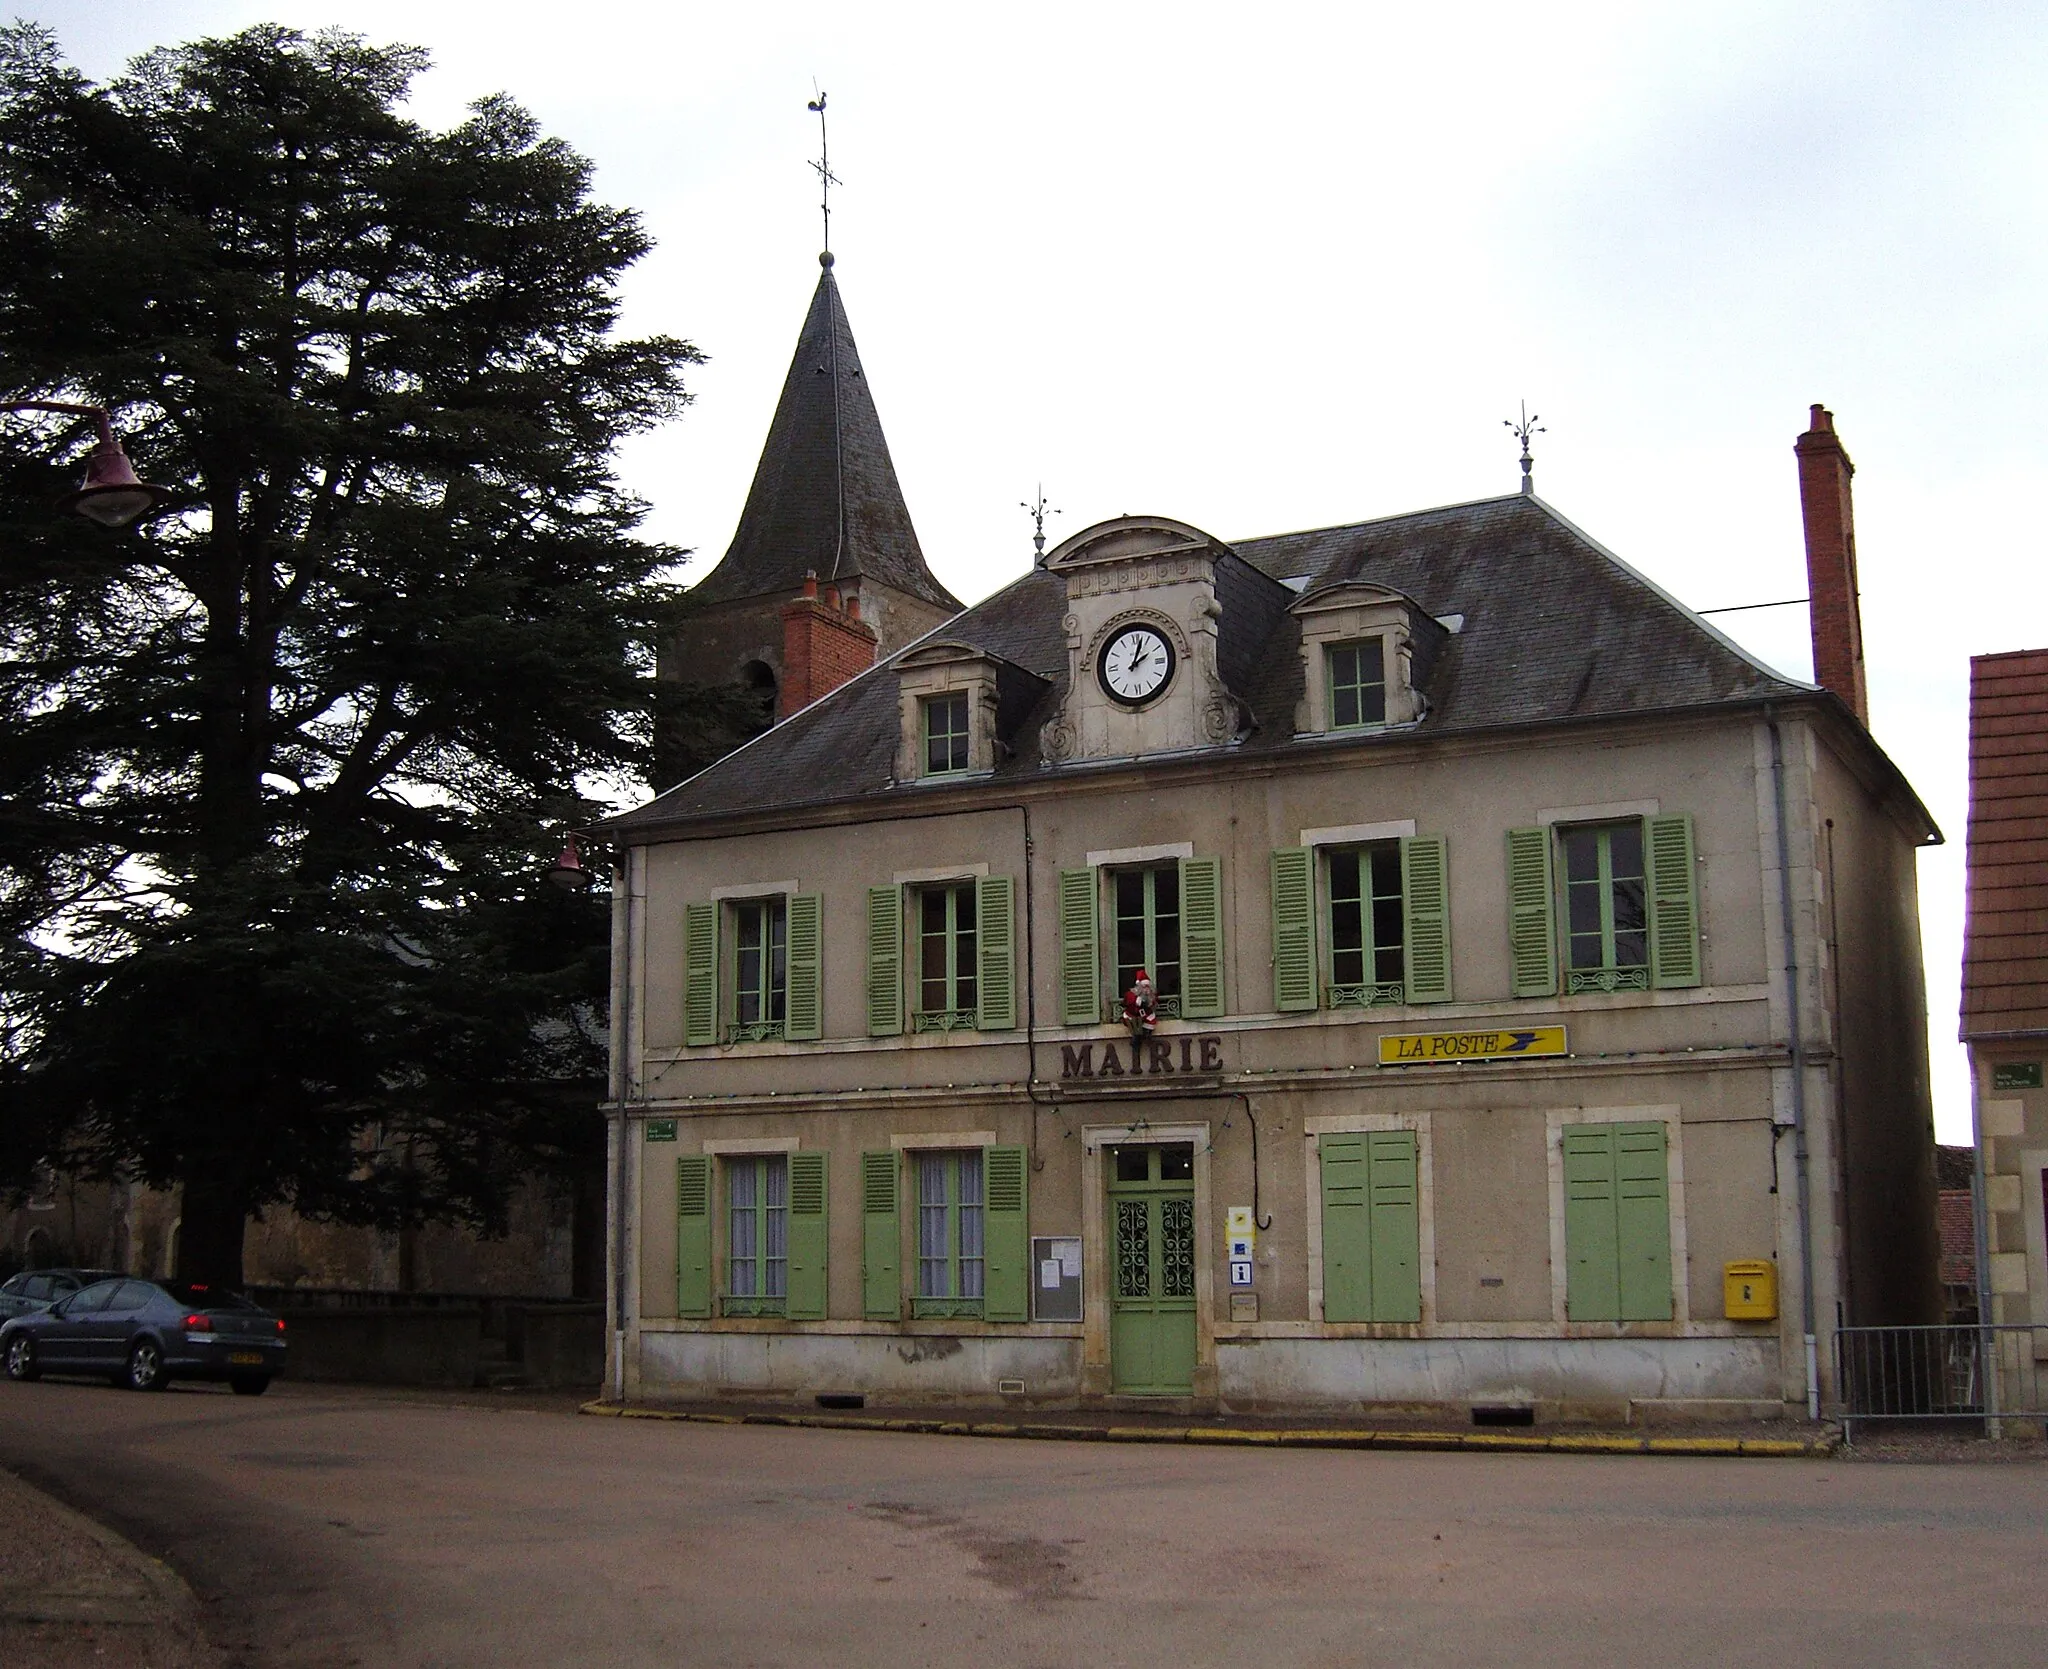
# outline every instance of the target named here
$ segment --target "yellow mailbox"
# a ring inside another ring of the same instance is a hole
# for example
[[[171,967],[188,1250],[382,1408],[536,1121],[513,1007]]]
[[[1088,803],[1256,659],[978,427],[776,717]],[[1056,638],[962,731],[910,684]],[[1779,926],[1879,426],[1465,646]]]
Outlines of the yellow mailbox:
[[[1724,1265],[1724,1312],[1727,1319],[1751,1321],[1776,1319],[1778,1312],[1775,1263],[1767,1260],[1732,1261]]]

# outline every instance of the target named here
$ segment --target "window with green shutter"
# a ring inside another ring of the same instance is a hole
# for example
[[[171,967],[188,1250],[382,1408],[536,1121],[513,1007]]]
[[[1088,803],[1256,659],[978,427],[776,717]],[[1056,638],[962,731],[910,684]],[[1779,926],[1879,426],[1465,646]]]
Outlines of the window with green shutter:
[[[1406,926],[1401,848],[1392,841],[1365,846],[1328,849],[1325,860],[1328,907],[1328,998],[1332,1008],[1379,1006],[1404,1002]]]
[[[725,1280],[720,1309],[724,1315],[784,1315],[788,1291],[789,1255],[789,1163],[786,1154],[739,1155],[723,1159],[726,1213]]]
[[[1100,989],[1100,951],[1098,931],[1097,872],[1092,868],[1060,871],[1058,893],[1060,944],[1061,1023],[1072,1027],[1099,1024],[1103,1018]]]
[[[787,900],[780,896],[735,902],[729,906],[732,938],[732,981],[726,1042],[748,1042],[782,1038],[785,1029],[788,986]]]
[[[952,1030],[976,1025],[979,1009],[978,890],[973,880],[922,886],[913,891],[917,966],[913,1028],[917,1032]]]
[[[828,1315],[829,1194],[828,1183],[828,1155],[821,1151],[799,1151],[788,1155],[788,1232],[785,1315],[791,1319],[822,1320]]]
[[[1180,1012],[1183,1018],[1216,1018],[1224,1014],[1223,916],[1220,859],[1190,856],[1179,863],[1183,962]]]
[[[977,1027],[984,1031],[1012,1030],[1016,1025],[1015,914],[1013,878],[1006,876],[985,876],[976,881],[976,910],[979,938],[979,963]]]
[[[1447,841],[1443,835],[1416,835],[1401,841],[1405,997],[1411,1005],[1451,1001],[1452,997]]]
[[[1322,1194],[1324,1320],[1335,1322],[1416,1322],[1420,1321],[1419,1176],[1416,1136],[1410,1131],[1327,1133],[1318,1139]]]
[[[712,1161],[706,1154],[680,1154],[677,1163],[677,1314],[684,1318],[707,1318],[713,1313],[712,1198]]]
[[[1683,815],[1657,815],[1646,819],[1650,897],[1650,959],[1653,984],[1660,988],[1694,987],[1702,983],[1699,918],[1696,885],[1696,858],[1692,819]]]
[[[1567,1315],[1573,1321],[1670,1320],[1672,1301],[1666,1127],[1661,1120],[1567,1127],[1562,1131],[1567,1251]]]
[[[698,902],[685,905],[684,956],[684,996],[685,1041],[688,1046],[712,1045],[719,1040],[718,939],[718,906],[709,902]]]
[[[997,1322],[1028,1322],[1031,1268],[1028,1207],[1028,1152],[1023,1146],[995,1146],[983,1150],[985,1214],[985,1318]]]
[[[903,947],[903,889],[896,885],[868,889],[867,1031],[870,1036],[898,1035],[904,1030]]]
[[[1148,972],[1161,1018],[1178,1018],[1182,1012],[1182,972],[1181,868],[1178,862],[1112,870],[1110,888],[1113,904],[1114,1000],[1131,988],[1140,970]]]
[[[787,900],[787,959],[785,1015],[783,1035],[788,1040],[811,1041],[822,1035],[821,947],[822,922],[822,901],[819,895],[794,895]]]
[[[917,1272],[912,1314],[919,1316],[982,1316],[984,1308],[986,1259],[983,1150],[978,1148],[914,1153],[911,1160],[917,1188]]]
[[[893,1150],[870,1150],[861,1155],[862,1241],[862,1314],[869,1319],[899,1319],[901,1315],[901,1245],[899,1219],[899,1155]]]
[[[1506,835],[1512,992],[1517,997],[1555,996],[1557,992],[1556,915],[1553,885],[1552,832],[1548,827],[1512,829]]]
[[[1270,860],[1275,1008],[1281,1012],[1308,1011],[1318,1007],[1314,894],[1314,853],[1307,847],[1275,849]]]
[[[1648,902],[1642,821],[1634,819],[1612,824],[1568,827],[1560,831],[1564,862],[1567,992],[1645,990],[1650,987]]]

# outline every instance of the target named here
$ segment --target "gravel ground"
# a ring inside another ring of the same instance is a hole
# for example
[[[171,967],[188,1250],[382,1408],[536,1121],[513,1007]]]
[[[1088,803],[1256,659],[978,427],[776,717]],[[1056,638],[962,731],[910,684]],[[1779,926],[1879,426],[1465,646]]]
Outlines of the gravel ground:
[[[0,1470],[0,1664],[50,1669],[207,1669],[218,1661],[199,1636],[192,1598],[176,1576],[117,1537],[55,1502],[4,1470]]]

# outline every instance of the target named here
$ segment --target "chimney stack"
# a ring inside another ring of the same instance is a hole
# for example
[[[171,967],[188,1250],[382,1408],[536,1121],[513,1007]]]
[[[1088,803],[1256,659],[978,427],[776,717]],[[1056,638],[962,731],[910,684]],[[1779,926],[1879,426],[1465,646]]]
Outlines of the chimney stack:
[[[1811,426],[1796,442],[1809,586],[1809,611],[1815,682],[1838,695],[1867,727],[1868,717],[1850,482],[1855,468],[1835,432],[1832,413],[1818,403],[1811,407]]]
[[[783,676],[779,688],[777,717],[782,720],[834,690],[874,664],[878,646],[878,633],[860,618],[850,599],[843,603],[837,586],[828,582],[821,588],[814,572],[806,574],[801,595],[790,600],[781,609],[784,632]]]

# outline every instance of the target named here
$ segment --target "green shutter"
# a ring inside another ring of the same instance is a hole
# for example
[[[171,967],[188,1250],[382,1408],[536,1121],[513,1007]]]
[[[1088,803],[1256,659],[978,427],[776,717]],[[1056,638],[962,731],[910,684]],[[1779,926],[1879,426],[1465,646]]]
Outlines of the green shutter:
[[[705,901],[686,905],[684,942],[685,962],[684,985],[685,1042],[691,1046],[714,1044],[718,1034],[717,945],[718,906]]]
[[[1027,1150],[1019,1145],[983,1149],[985,1217],[985,1319],[992,1321],[1029,1321],[1030,1253],[1027,1205]]]
[[[1568,1127],[1563,1133],[1563,1152],[1567,1254],[1567,1317],[1573,1321],[1611,1321],[1621,1319],[1613,1126]]]
[[[1672,1300],[1666,1142],[1666,1128],[1662,1121],[1614,1125],[1619,1308],[1623,1320],[1670,1320],[1672,1315]]]
[[[708,1155],[679,1155],[677,1166],[677,1314],[683,1318],[703,1318],[712,1315],[711,1197],[712,1189],[712,1161]]]
[[[1420,1322],[1418,1169],[1416,1137],[1412,1131],[1373,1132],[1366,1141],[1369,1162],[1372,1320],[1384,1322]]]
[[[1650,955],[1653,984],[1661,988],[1698,986],[1702,981],[1693,830],[1690,816],[1672,815],[1646,818],[1650,929]]]
[[[984,1031],[1009,1030],[1016,1026],[1013,880],[1007,876],[980,877],[976,882],[977,978],[977,1028]]]
[[[900,1156],[893,1150],[864,1151],[861,1158],[863,1240],[862,1269],[862,1315],[868,1319],[901,1319],[901,1248],[898,1212]]]
[[[1371,1320],[1371,1234],[1369,1204],[1369,1165],[1366,1140],[1362,1134],[1323,1134],[1319,1139],[1322,1200],[1323,1298],[1324,1319],[1333,1323]]]
[[[821,1151],[799,1151],[789,1156],[786,1316],[791,1319],[822,1320],[828,1315],[827,1261],[828,1257],[828,1154]]]
[[[1275,849],[1271,854],[1271,882],[1274,1000],[1278,1012],[1313,1011],[1318,1005],[1313,852],[1305,847]]]
[[[1098,887],[1095,869],[1061,870],[1059,876],[1060,971],[1062,1023],[1069,1026],[1093,1025],[1102,1023],[1098,926]]]
[[[1556,934],[1551,830],[1542,827],[1509,830],[1507,836],[1507,857],[1513,994],[1518,997],[1552,996],[1557,993]]]
[[[1219,858],[1185,858],[1179,864],[1182,946],[1182,1017],[1187,1018],[1215,1018],[1225,1013],[1222,942],[1223,932]]]
[[[1440,835],[1405,837],[1401,842],[1403,893],[1404,994],[1409,1003],[1445,1002],[1452,999],[1446,838]]]
[[[791,1040],[815,1040],[821,1036],[821,896],[815,895],[793,895],[787,901],[787,980],[784,1037]]]
[[[903,940],[903,902],[901,886],[870,887],[868,894],[867,1030],[870,1036],[897,1035],[904,1031]]]

